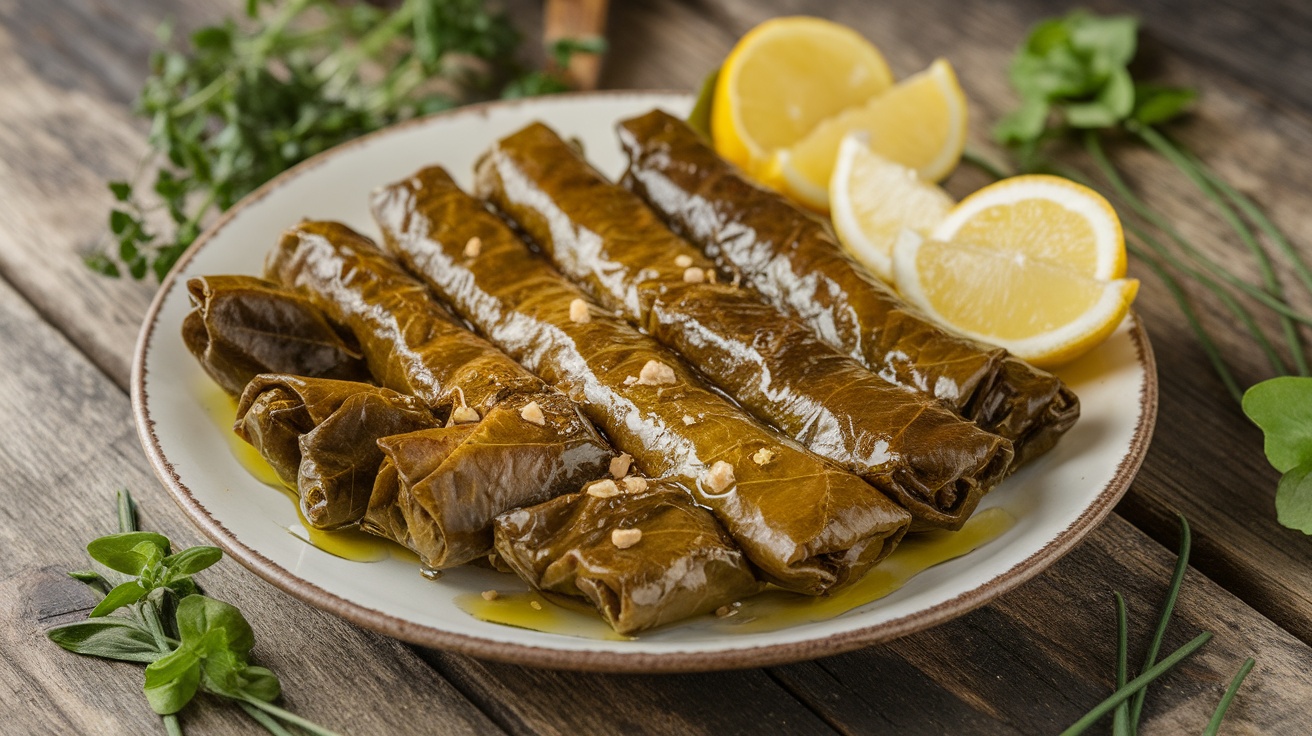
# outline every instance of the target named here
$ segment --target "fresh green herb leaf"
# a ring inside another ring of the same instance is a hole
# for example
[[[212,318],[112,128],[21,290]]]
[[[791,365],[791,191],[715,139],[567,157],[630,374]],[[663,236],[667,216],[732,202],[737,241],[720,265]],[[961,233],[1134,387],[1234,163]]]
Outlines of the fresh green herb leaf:
[[[93,618],[102,617],[118,609],[135,603],[145,596],[148,592],[137,579],[133,579],[123,583],[111,589],[89,615]]]
[[[1275,502],[1277,519],[1283,526],[1300,531],[1306,534],[1312,534],[1312,459],[1305,463],[1284,473],[1277,487]]]
[[[88,621],[71,623],[55,627],[47,631],[48,638],[66,650],[80,654],[114,660],[144,663],[150,663],[160,658],[161,654],[152,635],[138,625],[127,619],[119,617],[109,617]]]
[[[687,119],[688,124],[708,141],[712,139],[711,120],[715,89],[721,69],[717,67],[708,74],[702,81],[695,104]]]
[[[1242,410],[1264,432],[1266,457],[1272,466],[1281,473],[1286,473],[1312,460],[1312,377],[1278,377],[1254,385],[1243,395]]]
[[[158,563],[169,553],[169,540],[161,535],[148,532],[127,532],[100,537],[87,545],[88,552],[93,559],[111,569],[129,575],[139,575],[149,567]]]
[[[200,660],[190,648],[180,648],[148,665],[145,671],[144,693],[153,710],[158,714],[165,715],[177,713],[190,702],[199,688],[201,675]]]
[[[1154,84],[1138,84],[1135,88],[1135,103],[1131,118],[1145,125],[1159,125],[1173,120],[1187,112],[1199,96],[1196,90],[1180,87],[1172,87]]]
[[[169,570],[169,574],[171,579],[187,575],[192,575],[205,569],[217,563],[222,558],[222,550],[216,547],[208,546],[194,546],[165,558],[162,561],[163,566]]]

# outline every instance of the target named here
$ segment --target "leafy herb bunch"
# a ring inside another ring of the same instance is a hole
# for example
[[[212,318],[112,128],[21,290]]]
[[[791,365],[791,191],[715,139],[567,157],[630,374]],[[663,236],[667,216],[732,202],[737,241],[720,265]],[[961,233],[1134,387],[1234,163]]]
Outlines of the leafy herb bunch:
[[[1101,190],[1118,209],[1127,237],[1127,250],[1161,279],[1186,318],[1225,388],[1267,433],[1268,458],[1284,475],[1276,495],[1277,519],[1286,526],[1312,534],[1312,454],[1304,427],[1312,426],[1312,378],[1261,383],[1245,391],[1227,365],[1214,339],[1202,324],[1181,282],[1188,279],[1202,287],[1247,331],[1277,377],[1310,375],[1309,364],[1300,331],[1312,318],[1291,304],[1268,247],[1278,252],[1302,288],[1312,294],[1312,267],[1262,209],[1161,128],[1187,112],[1198,96],[1195,90],[1136,80],[1130,71],[1138,46],[1139,22],[1129,16],[1098,16],[1079,10],[1037,24],[1014,56],[1009,75],[1023,102],[995,126],[994,137],[1014,151],[1020,170],[1052,172]],[[1151,207],[1129,184],[1108,153],[1106,141],[1113,138],[1119,143],[1144,145],[1168,163],[1211,204],[1213,212],[1252,256],[1262,283],[1249,283],[1181,234],[1165,216]],[[1096,176],[1090,177],[1056,159],[1054,143],[1072,141],[1080,146]],[[1284,345],[1278,348],[1254,319],[1254,309],[1271,310],[1278,319]],[[1300,446],[1300,452],[1271,451],[1284,446]]]
[[[192,33],[187,50],[158,50],[150,58],[151,73],[140,96],[137,112],[151,121],[149,141],[152,151],[136,177],[155,171],[153,183],[116,181],[108,185],[117,202],[108,219],[115,247],[86,255],[87,265],[108,276],[119,276],[123,270],[138,280],[150,273],[161,279],[198,235],[211,212],[226,210],[245,195],[294,164],[345,141],[405,119],[481,99],[546,94],[566,89],[559,73],[574,52],[601,52],[601,39],[566,39],[552,45],[552,70],[528,70],[515,58],[522,39],[505,14],[488,9],[483,0],[403,0],[393,8],[339,0],[247,0],[244,24],[230,19]],[[170,229],[155,229],[148,216],[159,209],[167,213]],[[170,33],[162,29],[161,42],[167,45]]]
[[[69,573],[103,597],[86,620],[53,627],[46,633],[53,642],[70,651],[100,658],[146,664],[144,693],[153,710],[161,715],[168,734],[182,734],[177,714],[201,691],[232,700],[275,736],[291,734],[284,723],[323,736],[333,733],[273,704],[282,691],[275,673],[249,662],[255,634],[237,607],[202,594],[191,576],[217,563],[223,555],[217,547],[197,546],[172,553],[170,541],[162,535],[137,530],[134,505],[127,491],[119,492],[117,508],[120,532],[93,540],[86,548],[99,569]]]

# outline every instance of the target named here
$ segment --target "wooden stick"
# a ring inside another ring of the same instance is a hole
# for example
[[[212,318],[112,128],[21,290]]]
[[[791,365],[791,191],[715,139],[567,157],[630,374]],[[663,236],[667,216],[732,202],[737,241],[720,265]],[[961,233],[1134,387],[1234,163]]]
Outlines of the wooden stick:
[[[544,42],[548,48],[556,41],[566,38],[604,37],[609,0],[546,0]],[[578,52],[571,58],[568,68],[564,70],[565,77],[572,88],[583,90],[596,90],[601,69],[602,55]]]

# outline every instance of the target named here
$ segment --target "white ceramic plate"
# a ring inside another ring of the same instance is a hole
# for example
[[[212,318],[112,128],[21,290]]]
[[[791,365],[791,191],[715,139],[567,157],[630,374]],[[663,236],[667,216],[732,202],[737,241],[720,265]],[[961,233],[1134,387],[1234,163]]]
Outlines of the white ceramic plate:
[[[1038,574],[1096,526],[1126,490],[1146,451],[1156,411],[1156,375],[1147,336],[1133,318],[1093,353],[1060,372],[1082,400],[1083,417],[1055,449],[1022,470],[985,498],[980,508],[1003,507],[1018,519],[1004,535],[964,557],[931,568],[891,595],[827,621],[802,624],[767,633],[725,634],[724,627],[694,623],[651,632],[631,641],[606,641],[509,627],[477,620],[454,605],[457,594],[513,588],[508,576],[475,568],[453,570],[435,582],[422,579],[414,563],[395,558],[373,563],[351,562],[312,547],[286,531],[299,522],[289,499],[256,481],[231,454],[224,431],[208,417],[202,398],[206,377],[180,340],[180,326],[189,308],[185,280],[199,274],[260,273],[264,255],[284,228],[304,217],[340,220],[368,234],[377,233],[366,208],[370,190],[437,162],[468,186],[474,159],[496,139],[538,119],[583,142],[589,157],[607,175],[618,176],[624,164],[612,129],[616,121],[658,107],[682,115],[692,104],[688,95],[624,92],[552,97],[471,107],[397,126],[331,150],[283,174],[235,206],[198,241],[162,286],[143,324],[134,364],[132,399],[141,440],[161,480],[202,530],[242,564],[301,599],[382,633],[421,644],[520,663],[566,668],[623,671],[704,670],[763,665],[832,654],[920,630],[961,615]]]

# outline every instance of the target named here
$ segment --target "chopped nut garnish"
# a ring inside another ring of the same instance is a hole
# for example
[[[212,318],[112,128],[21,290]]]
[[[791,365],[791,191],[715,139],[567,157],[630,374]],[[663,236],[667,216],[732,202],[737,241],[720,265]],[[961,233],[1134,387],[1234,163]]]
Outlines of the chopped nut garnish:
[[[690,415],[684,415],[682,419],[684,424],[687,426],[691,426],[696,424],[697,420]]]
[[[576,323],[585,324],[590,322],[590,316],[587,303],[582,298],[575,298],[570,302],[569,309],[569,317],[571,321]]]
[[[721,460],[715,462],[703,477],[703,483],[714,493],[719,493],[735,483],[734,468],[730,463]]]
[[[491,601],[496,600],[499,596],[499,592],[495,590],[486,590],[481,593],[482,598],[487,601]]]
[[[681,268],[687,268],[693,265],[693,261],[692,257],[686,254],[677,255],[674,260],[675,265]]]
[[[600,498],[609,498],[620,494],[620,490],[614,480],[606,479],[590,484],[586,491],[589,496]]]
[[[718,279],[716,271],[713,269],[706,269],[706,278],[709,283],[713,284],[717,283]]]
[[[690,267],[685,269],[683,276],[683,281],[689,283],[703,283],[706,279],[706,273],[702,269],[694,267]]]
[[[776,455],[774,451],[768,448],[762,448],[753,454],[751,459],[757,464],[762,466],[766,465],[774,459]]]
[[[542,607],[540,603],[534,600],[535,601],[530,601],[530,606],[535,610],[541,611]]]
[[[642,537],[642,531],[635,528],[633,529],[616,529],[612,531],[611,538],[612,543],[619,549],[626,549],[631,547],[638,543]]]
[[[640,493],[647,490],[647,479],[637,476],[630,476],[623,479],[623,483],[626,490],[630,493]]]
[[[520,416],[526,421],[542,426],[546,424],[546,418],[541,408],[536,401],[531,401],[521,409]]]
[[[739,609],[735,603],[731,605],[723,605],[715,610],[715,614],[717,617],[724,618],[732,616],[738,613]]]
[[[624,386],[631,386],[639,381],[638,377],[632,376],[627,376],[624,380]]]
[[[475,423],[480,421],[480,416],[477,410],[464,404],[455,408],[450,416],[448,424],[452,425],[468,423]]]
[[[465,257],[470,258],[475,258],[480,254],[482,245],[481,238],[474,236],[469,239],[465,245],[464,250]]]
[[[640,385],[648,385],[655,386],[676,384],[677,380],[673,368],[656,360],[648,360],[640,372],[637,382]]]
[[[611,459],[609,467],[610,473],[615,479],[620,479],[627,475],[632,462],[632,456],[627,453],[622,453],[618,456]]]

